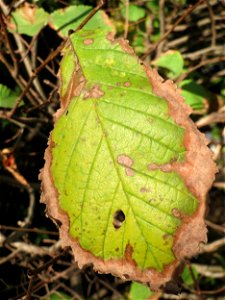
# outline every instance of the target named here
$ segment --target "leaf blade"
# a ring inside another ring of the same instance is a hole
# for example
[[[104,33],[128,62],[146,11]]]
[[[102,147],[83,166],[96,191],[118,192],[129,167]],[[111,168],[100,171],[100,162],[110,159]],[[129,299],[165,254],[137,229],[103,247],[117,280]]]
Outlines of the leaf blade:
[[[193,182],[189,183],[185,172],[190,172],[190,164],[186,162],[189,149],[185,142],[187,127],[191,125],[177,121],[183,108],[180,98],[174,104],[180,106],[176,117],[172,114],[169,99],[153,91],[160,80],[151,83],[151,75],[139,62],[127,44],[120,40],[116,42],[109,39],[108,31],[108,30],[81,31],[72,37],[71,41],[80,80],[78,80],[73,92],[67,93],[68,107],[64,102],[53,132],[51,141],[55,146],[51,146],[52,156],[50,161],[46,160],[47,165],[42,176],[46,178],[45,171],[53,177],[53,181],[59,195],[59,207],[70,217],[62,231],[73,246],[81,266],[88,262],[93,262],[96,268],[104,272],[112,272],[124,278],[131,278],[145,282],[150,281],[153,288],[157,288],[171,278],[174,268],[179,264],[179,255],[174,249],[179,247],[180,231],[186,239],[188,230],[183,229],[188,219],[192,225],[192,214],[202,210],[193,188]],[[204,239],[205,231],[200,217],[201,228],[197,241]],[[93,64],[94,58],[100,59],[98,64],[107,66],[99,74],[99,67]],[[122,221],[114,217],[120,212],[125,216]],[[58,206],[56,198],[55,216],[59,215]],[[146,118],[146,114],[152,117],[151,123]],[[101,57],[98,58],[98,51],[101,51]],[[112,71],[112,63],[116,69]],[[131,77],[131,73],[139,75]],[[172,142],[175,135],[176,143]],[[123,65],[120,63],[123,56]],[[205,155],[210,154],[205,150]],[[130,108],[124,110],[124,106]]]

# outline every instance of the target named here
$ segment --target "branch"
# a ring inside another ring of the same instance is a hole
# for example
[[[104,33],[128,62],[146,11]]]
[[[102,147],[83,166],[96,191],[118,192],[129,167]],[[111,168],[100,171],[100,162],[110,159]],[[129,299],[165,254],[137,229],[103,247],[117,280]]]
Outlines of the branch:
[[[146,52],[141,58],[143,60],[154,50],[155,50],[162,41],[168,37],[171,32],[175,29],[178,24],[184,20],[187,16],[188,15],[196,8],[202,3],[206,0],[199,0],[195,5],[191,5],[183,14],[174,24],[157,42],[150,46],[150,47]]]
[[[218,250],[220,247],[225,246],[225,237],[224,237],[220,239],[208,244],[202,246],[200,250],[200,253],[210,253]]]

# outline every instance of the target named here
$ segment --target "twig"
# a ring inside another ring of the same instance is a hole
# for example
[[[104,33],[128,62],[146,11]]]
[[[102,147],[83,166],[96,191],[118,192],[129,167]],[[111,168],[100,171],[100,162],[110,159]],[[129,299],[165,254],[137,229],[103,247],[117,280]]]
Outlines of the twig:
[[[24,228],[9,226],[4,225],[0,225],[0,230],[7,230],[16,231],[25,232],[34,233],[45,234],[54,235],[58,236],[59,235],[58,232],[49,231],[47,230],[43,230],[35,228]]]
[[[34,278],[34,276],[31,276],[30,278],[28,287],[26,297],[26,298],[24,299],[29,300],[31,299],[32,289]]]
[[[191,265],[196,269],[197,273],[206,277],[213,278],[224,278],[225,276],[225,271],[223,267],[218,265],[219,266],[212,265],[211,267],[211,265],[193,264]]]
[[[203,294],[208,295],[213,295],[221,293],[225,291],[225,286],[224,286],[216,290],[211,291],[213,290],[206,291],[208,290],[202,291]]]
[[[225,112],[220,112],[220,111],[218,112],[214,112],[203,117],[199,119],[196,123],[197,127],[199,128],[215,123],[225,123]]]
[[[220,189],[224,189],[225,191],[225,182],[215,182],[214,181],[213,186]]]
[[[208,244],[202,246],[200,250],[200,253],[210,253],[216,251],[221,247],[225,245],[225,237],[224,237],[220,239]]]
[[[160,28],[160,36],[163,36],[165,32],[165,25],[164,10],[165,0],[160,0],[159,3],[159,10],[160,8],[159,12]],[[157,50],[156,58],[157,57],[158,57],[162,51],[164,44],[165,40],[164,40],[158,45]]]
[[[188,53],[184,53],[183,56],[184,58],[193,59],[193,60],[198,58],[202,55],[210,52],[213,52],[214,56],[217,53],[221,53],[225,48],[225,46],[223,45],[216,45],[218,46],[210,47],[212,46],[208,47],[207,47],[203,49],[198,50],[194,52]]]
[[[55,281],[60,278],[61,278],[76,268],[76,265],[74,264],[65,270],[61,272],[56,272],[58,273],[54,276],[37,283],[38,284],[33,285],[32,289],[32,293],[36,292],[38,290],[42,287],[47,283],[50,283]],[[23,293],[19,295],[19,298],[17,297],[16,299],[27,299],[23,297],[26,296],[26,293]],[[14,300],[15,298],[14,298],[10,300]]]
[[[21,252],[24,252],[31,255],[37,255],[42,256],[47,255],[51,256],[55,254],[56,251],[61,248],[61,241],[57,241],[56,243],[49,247],[39,246],[34,245],[23,242],[14,242],[10,243],[10,247],[11,246],[15,249]],[[0,234],[0,246],[2,247],[5,242],[7,238],[1,233]]]
[[[179,23],[185,19],[187,15],[188,15],[196,8],[202,3],[206,0],[199,0],[195,5],[191,5],[183,14],[174,24],[157,42],[150,46],[150,47],[146,52],[141,58],[143,60],[154,50],[155,50],[162,41],[167,38],[167,37],[175,28]]]
[[[56,256],[48,261],[48,262],[43,264],[38,268],[32,270],[28,270],[28,276],[35,276],[40,273],[44,270],[48,268],[50,266],[54,264],[60,257],[64,255],[68,252],[69,248],[64,249],[61,253],[60,253]]]
[[[13,259],[11,258],[14,258],[20,251],[21,250],[17,249],[12,252],[7,256],[0,259],[0,265],[1,265],[11,260]]]
[[[198,69],[206,65],[217,63],[224,61],[225,61],[225,56],[219,56],[214,58],[201,61],[200,63],[195,66],[190,68],[178,78],[176,82],[179,83],[185,79],[189,74]]]
[[[129,25],[129,0],[125,0],[125,19],[124,34],[124,38],[126,39],[128,35]]]
[[[199,300],[204,300],[201,294],[201,292],[197,278],[196,278],[191,264],[189,262],[188,267],[189,271],[191,276],[194,283],[194,286],[196,294],[199,296]]]
[[[25,56],[24,54],[26,51],[23,44],[20,39],[20,37],[18,34],[14,33],[13,35],[17,45],[19,53],[20,53],[21,57],[23,57],[23,62],[27,71],[27,72],[30,78],[31,77],[33,73],[32,68],[32,63],[28,55]],[[39,104],[46,100],[46,97],[39,81],[37,77],[35,77],[33,81],[33,84],[35,88],[41,97],[42,99],[42,101],[40,101],[38,97],[36,99]]]
[[[16,103],[13,109],[11,110],[10,115],[11,116],[13,115],[23,97],[25,96],[32,83],[39,72],[53,59],[60,53],[66,44],[67,43],[67,39],[66,39],[58,46],[56,50],[55,50],[51,53],[48,56],[41,65],[36,68],[33,72],[31,77],[30,77],[28,82],[26,86],[18,98],[17,97]],[[93,17],[104,4],[104,0],[99,0],[98,4],[90,13],[73,32],[76,32],[82,29],[85,24]]]
[[[225,226],[216,224],[208,220],[205,221],[205,222],[207,225],[208,226],[217,231],[221,232],[225,234]]]
[[[164,294],[160,297],[163,299],[167,299],[182,300],[200,300],[198,295],[191,294],[187,293],[182,293],[180,294],[178,295],[180,296],[169,294]],[[207,300],[215,300],[215,299],[214,297],[207,297]],[[217,299],[216,297],[216,300],[224,300],[224,297],[218,297]]]
[[[18,71],[18,64],[16,56],[14,51],[11,45],[10,41],[6,27],[5,23],[2,16],[4,15],[3,4],[0,0],[0,24],[4,34],[6,42],[6,44],[8,47],[10,54],[11,58],[12,58],[14,70],[13,71],[13,77],[17,77]]]
[[[0,4],[1,14],[0,12],[1,18],[1,22],[3,26],[4,23],[3,29],[5,33],[6,39],[10,53],[14,63],[14,66],[15,70],[12,77],[15,78],[17,77],[18,69],[18,65],[15,53],[11,47],[9,40],[7,31],[5,27],[5,25],[2,18],[2,13],[6,16],[8,15],[9,11],[6,5],[1,1],[0,0]],[[17,33],[13,33],[14,38],[16,42],[18,49],[21,54],[21,55],[23,58],[23,62],[29,76],[32,76],[32,68],[30,60],[28,56],[24,56],[25,51],[26,52],[24,47],[20,39],[20,37]],[[39,82],[38,78],[35,78],[33,83],[37,91],[44,101],[45,99],[46,101],[46,96],[45,96],[41,86]],[[38,97],[37,100],[38,102]]]
[[[210,0],[206,0],[206,3],[208,8],[211,24],[211,33],[212,31],[211,38],[211,45],[213,48],[216,44],[216,35],[217,35],[216,31],[216,27],[214,15],[211,5],[209,1]]]

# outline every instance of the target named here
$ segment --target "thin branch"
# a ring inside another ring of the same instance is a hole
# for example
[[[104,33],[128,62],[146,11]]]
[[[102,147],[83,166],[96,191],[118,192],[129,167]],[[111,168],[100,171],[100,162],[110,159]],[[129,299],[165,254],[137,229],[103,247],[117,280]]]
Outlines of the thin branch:
[[[37,75],[46,65],[60,53],[66,44],[67,43],[67,39],[66,38],[58,47],[58,48],[48,55],[48,56],[41,65],[36,68],[33,72],[26,86],[20,95],[17,99],[16,103],[13,109],[11,110],[10,115],[11,116],[13,115],[17,108],[19,104],[22,99],[26,94]],[[100,0],[98,3],[98,4],[90,13],[81,23],[76,29],[73,33],[77,32],[82,29],[87,22],[97,13],[104,4],[104,0]]]
[[[183,14],[174,24],[157,42],[150,46],[150,47],[146,52],[141,58],[143,60],[154,50],[155,50],[162,41],[167,38],[172,31],[173,33],[173,31],[179,23],[183,21],[187,16],[188,15],[196,8],[202,3],[206,0],[199,0],[195,5],[191,5]]]
[[[13,62],[13,66],[14,68],[12,72],[13,72],[13,77],[15,77],[16,79],[18,72],[18,64],[16,56],[14,50],[11,45],[11,44],[6,27],[3,17],[4,13],[3,6],[3,4],[0,0],[0,24],[3,31],[4,37],[5,37],[6,45],[8,46],[9,52]]]
[[[179,83],[185,79],[189,74],[206,65],[218,63],[224,61],[225,61],[225,56],[219,56],[214,58],[201,61],[200,63],[195,66],[190,68],[178,78],[176,82]]]
[[[216,27],[214,14],[209,0],[206,0],[206,3],[208,8],[211,24],[211,33],[212,31],[211,38],[211,45],[213,48],[216,44],[216,37],[217,39],[216,35],[217,35],[216,31]]]
[[[195,263],[191,265],[196,269],[197,273],[205,277],[214,278],[225,278],[225,271],[223,267],[219,265],[215,266],[216,265],[209,265],[195,264]]]
[[[189,53],[185,53],[182,55],[184,58],[188,58],[189,59],[194,60],[198,58],[204,54],[208,53],[213,52],[214,55],[218,53],[220,53],[225,50],[225,46],[223,45],[217,45],[219,46],[210,47],[212,46],[208,47],[207,47],[203,49],[198,50],[194,52]]]
[[[221,232],[225,234],[225,226],[216,224],[208,220],[205,221],[207,225],[208,226],[217,231]]]
[[[159,12],[160,28],[160,36],[163,36],[165,32],[165,19],[164,12],[165,0],[160,0],[159,3],[159,8],[160,8]],[[156,57],[157,57],[161,54],[165,41],[164,39],[158,46],[157,48],[157,52]]]
[[[32,67],[32,63],[28,55],[25,56],[24,54],[26,51],[24,46],[22,42],[21,43],[21,38],[17,33],[13,34],[15,40],[20,54],[23,58],[23,62],[27,71],[27,72],[30,78],[31,77],[33,73]],[[33,81],[33,84],[35,88],[41,97],[45,102],[46,98],[46,97],[39,81],[37,77],[35,77]],[[36,99],[39,104],[40,104],[43,102],[37,98]]]
[[[218,123],[225,123],[225,112],[220,112],[220,111],[218,112],[214,112],[205,116],[204,116],[197,121],[196,124],[198,128],[200,128],[211,124]]]
[[[201,251],[200,249],[200,253],[210,253],[218,250],[220,247],[225,246],[225,237],[223,238],[222,238],[213,242],[202,246]]]
[[[45,230],[40,229],[36,228],[24,228],[9,226],[4,225],[0,225],[0,230],[5,230],[18,231],[23,232],[36,233],[43,234],[54,235],[58,236],[59,235],[58,232],[56,232]]]
[[[124,33],[124,38],[126,39],[128,35],[129,25],[129,0],[125,0],[125,18]]]

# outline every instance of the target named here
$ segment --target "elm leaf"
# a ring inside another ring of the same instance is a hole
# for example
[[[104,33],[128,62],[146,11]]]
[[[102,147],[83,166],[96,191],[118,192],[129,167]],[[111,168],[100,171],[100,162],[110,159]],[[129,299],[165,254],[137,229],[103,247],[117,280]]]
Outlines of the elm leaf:
[[[182,56],[180,52],[175,50],[170,50],[165,53],[164,53],[158,58],[152,62],[153,65],[164,68],[165,69],[168,71],[168,76],[169,78],[173,78],[178,76],[182,73],[184,64],[184,61]]]
[[[49,25],[59,32],[63,37],[67,37],[68,33],[69,30],[72,29],[76,28],[85,18],[88,14],[93,9],[91,6],[83,5],[71,5],[66,8],[62,9],[59,9],[53,12],[50,19]],[[103,13],[104,12],[100,11],[85,25],[85,28],[92,29],[100,27],[105,27],[105,23],[103,17]]]
[[[24,2],[26,3],[22,6],[18,8],[12,13],[12,17],[8,25],[9,30],[16,32],[20,34],[25,34],[29,36],[33,36],[39,33],[40,30],[48,23],[49,15],[48,13],[41,8],[38,8],[37,6],[29,4],[30,3]]]
[[[131,22],[135,22],[143,18],[144,16],[145,18],[145,9],[142,7],[136,5],[130,4],[128,7],[128,20]],[[123,17],[126,18],[126,9],[124,6],[121,11]]]
[[[205,88],[194,81],[195,80],[190,79],[186,79],[181,82],[180,85],[181,90],[181,94],[184,98],[186,103],[193,109],[193,113],[198,114],[203,114],[207,112],[209,105],[208,100],[210,97],[209,93]]]
[[[206,231],[204,222],[205,202],[206,193],[214,179],[215,167],[204,136],[199,133],[195,125],[189,118],[190,110],[176,91],[174,84],[170,80],[163,83],[156,71],[152,71],[141,62],[124,39],[114,40],[111,26],[95,29],[83,29],[72,35],[64,51],[60,74],[61,86],[60,92],[61,100],[61,107],[55,115],[55,125],[49,139],[49,144],[45,154],[45,165],[41,174],[43,194],[42,201],[47,204],[48,215],[60,225],[60,235],[64,245],[71,246],[79,266],[91,263],[98,272],[111,273],[124,279],[149,283],[153,291],[163,286],[174,277],[175,270],[183,259],[198,252],[200,243],[206,241]]]
[[[129,294],[129,299],[132,300],[139,300],[137,299],[144,300],[149,300],[151,296],[155,295],[153,294],[148,287],[142,284],[136,282],[132,282]]]
[[[14,90],[12,90],[6,86],[2,84],[0,84],[0,107],[3,108],[9,109],[14,107],[16,103],[16,101],[20,93],[20,90],[18,88]],[[22,103],[19,104],[22,105]]]

